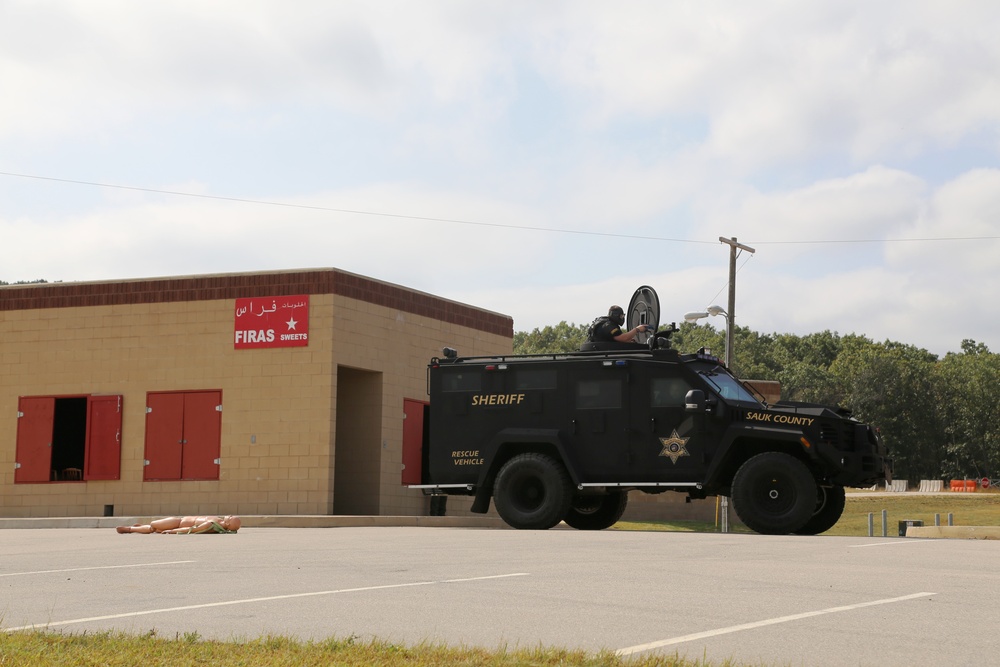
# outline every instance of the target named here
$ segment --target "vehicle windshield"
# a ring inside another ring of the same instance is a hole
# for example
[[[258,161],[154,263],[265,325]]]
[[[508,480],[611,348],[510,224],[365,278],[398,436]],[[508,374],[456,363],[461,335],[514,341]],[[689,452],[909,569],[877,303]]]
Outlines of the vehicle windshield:
[[[749,402],[760,404],[760,401],[730,374],[723,371],[714,370],[712,371],[700,371],[700,374],[715,387],[719,395],[724,399],[728,401],[736,401]]]

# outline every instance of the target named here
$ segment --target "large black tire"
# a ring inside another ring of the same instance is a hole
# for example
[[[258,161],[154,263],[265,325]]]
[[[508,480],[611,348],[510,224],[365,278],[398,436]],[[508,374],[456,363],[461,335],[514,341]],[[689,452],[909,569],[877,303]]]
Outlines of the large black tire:
[[[844,488],[839,486],[829,487],[819,486],[819,494],[817,505],[811,518],[800,528],[794,532],[800,535],[817,535],[830,529],[838,522],[845,508],[846,496]]]
[[[626,509],[628,496],[625,491],[614,491],[602,496],[584,497],[574,501],[564,519],[567,525],[580,530],[602,530],[611,526],[618,522]]]
[[[568,472],[559,461],[548,455],[536,453],[524,453],[514,457],[502,466],[496,478],[494,488],[494,501],[500,517],[513,528],[544,530],[557,525],[566,515],[570,508],[572,497],[572,485]]]
[[[761,534],[786,534],[796,532],[806,524],[816,509],[818,489],[816,481],[804,463],[792,456],[781,452],[766,452],[749,458],[739,469],[732,481],[732,499],[735,510],[740,519],[747,527]]]

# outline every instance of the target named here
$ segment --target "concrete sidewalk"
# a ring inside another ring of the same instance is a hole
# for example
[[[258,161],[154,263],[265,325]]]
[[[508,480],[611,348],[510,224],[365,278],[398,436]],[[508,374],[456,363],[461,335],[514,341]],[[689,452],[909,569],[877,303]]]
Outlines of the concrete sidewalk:
[[[400,527],[407,526],[504,529],[509,528],[500,518],[487,516],[403,516],[307,515],[241,515],[242,527],[318,528],[361,527]],[[47,517],[43,518],[0,518],[0,529],[83,528],[113,528],[124,525],[147,524],[155,517]],[[1000,526],[910,526],[905,537],[1000,540]]]
[[[240,515],[243,527],[325,528],[379,526],[409,526],[487,528],[507,528],[506,524],[498,517],[480,516],[471,517],[459,516],[355,516],[341,515],[337,516],[319,515]],[[63,528],[112,528],[125,525],[148,524],[151,520],[159,517],[140,517],[117,516],[113,517],[54,517],[32,518],[0,518],[0,529]]]

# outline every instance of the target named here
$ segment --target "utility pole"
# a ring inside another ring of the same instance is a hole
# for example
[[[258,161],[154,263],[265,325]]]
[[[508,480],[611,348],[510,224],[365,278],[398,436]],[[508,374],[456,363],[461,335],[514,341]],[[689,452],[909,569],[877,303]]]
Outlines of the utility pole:
[[[755,253],[755,249],[738,242],[736,237],[729,238],[719,237],[719,241],[730,246],[729,279],[729,288],[727,310],[726,356],[725,361],[727,367],[735,376],[734,363],[735,359],[734,350],[734,339],[736,291],[736,261],[739,250],[745,250],[751,253]],[[729,533],[729,498],[725,496],[719,496],[719,510],[721,514],[721,532]]]
[[[727,316],[726,365],[732,372],[735,361],[734,344],[735,307],[736,299],[736,262],[738,250],[744,250],[755,254],[755,249],[737,242],[737,237],[728,238],[719,237],[719,241],[730,246],[729,285]]]

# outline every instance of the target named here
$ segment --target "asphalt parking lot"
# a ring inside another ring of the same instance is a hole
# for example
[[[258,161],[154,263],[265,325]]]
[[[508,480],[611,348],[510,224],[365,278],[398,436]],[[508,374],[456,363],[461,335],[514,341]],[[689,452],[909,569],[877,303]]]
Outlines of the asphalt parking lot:
[[[656,651],[720,661],[728,657],[768,664],[819,665],[892,665],[993,664],[1000,655],[1000,541],[841,537],[782,537],[735,534],[550,530],[543,532],[439,527],[346,527],[342,528],[244,528],[236,535],[120,535],[110,528],[0,530],[0,615],[4,631],[39,626],[72,633],[108,629],[173,636],[196,632],[205,638],[246,639],[273,633],[311,639],[355,636],[415,644],[424,641],[492,647],[550,645],[591,650],[610,649],[625,655]]]

